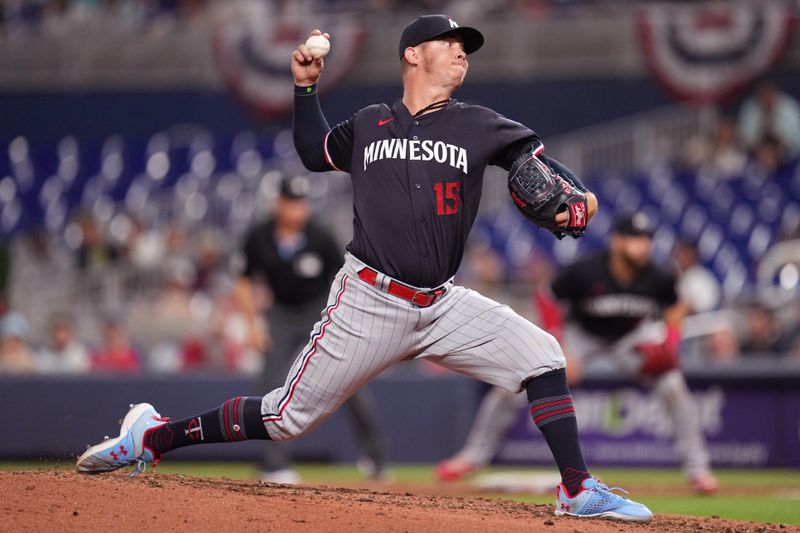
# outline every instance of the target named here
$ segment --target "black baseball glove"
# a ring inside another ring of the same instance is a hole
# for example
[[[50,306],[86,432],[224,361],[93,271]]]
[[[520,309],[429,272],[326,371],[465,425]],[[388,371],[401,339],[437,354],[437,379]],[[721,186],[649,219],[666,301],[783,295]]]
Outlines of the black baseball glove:
[[[540,227],[548,230],[560,240],[566,235],[578,238],[585,234],[588,212],[586,196],[564,177],[531,152],[526,152],[517,158],[510,167],[508,182],[509,192],[514,202],[525,218]],[[557,214],[564,211],[568,212],[569,219],[565,227],[557,226],[555,219]]]

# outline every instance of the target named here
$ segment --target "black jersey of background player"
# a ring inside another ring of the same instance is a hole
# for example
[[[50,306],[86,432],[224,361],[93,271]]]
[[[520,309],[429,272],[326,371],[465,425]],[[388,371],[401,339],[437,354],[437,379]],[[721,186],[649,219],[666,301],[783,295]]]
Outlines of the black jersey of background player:
[[[366,107],[349,119],[333,128],[325,138],[325,158],[333,168],[351,173],[353,183],[354,219],[353,240],[346,248],[359,259],[392,277],[418,287],[437,287],[455,275],[463,256],[466,239],[476,216],[481,195],[485,166],[495,164],[507,169],[524,146],[535,142],[539,152],[544,148],[533,131],[486,108],[458,102],[452,98],[444,109],[413,118],[400,99],[390,107],[382,103]]]
[[[618,339],[634,329],[645,319],[659,317],[663,308],[674,304],[677,300],[674,275],[652,263],[647,263],[629,285],[620,285],[610,273],[608,252],[584,258],[564,269],[553,281],[552,288],[556,297],[569,303],[569,319],[574,320],[586,331],[596,336],[611,340]]]
[[[307,223],[296,246],[293,250],[280,250],[275,237],[275,221],[271,220],[254,227],[246,237],[243,249],[245,260],[244,275],[251,278],[261,276],[271,289],[276,303],[289,306],[296,306],[317,301],[327,295],[330,284],[343,263],[340,249],[332,236],[312,222]]]

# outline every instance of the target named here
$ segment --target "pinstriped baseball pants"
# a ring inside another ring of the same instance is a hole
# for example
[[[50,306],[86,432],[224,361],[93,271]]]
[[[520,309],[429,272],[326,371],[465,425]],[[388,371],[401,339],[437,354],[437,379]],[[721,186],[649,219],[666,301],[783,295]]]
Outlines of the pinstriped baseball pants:
[[[520,392],[526,379],[566,366],[563,352],[554,337],[520,316],[510,308],[463,287],[449,284],[446,294],[429,307],[419,308],[362,281],[356,273],[366,265],[347,253],[345,263],[333,282],[327,305],[313,329],[308,342],[293,364],[283,386],[266,394],[262,401],[263,422],[271,439],[278,441],[296,438],[316,427],[362,386],[388,367],[404,360],[426,358],[447,368],[514,392]],[[388,284],[389,277],[379,275],[377,285]]]

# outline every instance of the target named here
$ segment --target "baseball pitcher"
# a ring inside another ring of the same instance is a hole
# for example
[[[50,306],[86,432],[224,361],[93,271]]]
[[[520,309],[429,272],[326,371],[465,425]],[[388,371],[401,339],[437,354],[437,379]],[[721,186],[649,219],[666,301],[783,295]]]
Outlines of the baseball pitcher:
[[[570,183],[543,154],[544,145],[534,131],[487,108],[460,102],[451,97],[467,76],[470,55],[484,44],[483,34],[442,14],[418,17],[401,32],[397,57],[403,80],[403,96],[391,104],[372,104],[331,128],[320,107],[316,85],[324,70],[324,59],[314,57],[304,44],[293,52],[291,67],[295,84],[293,132],[296,150],[308,170],[349,172],[353,187],[353,238],[348,246],[344,265],[335,278],[324,310],[282,386],[261,397],[236,397],[211,411],[173,422],[160,417],[150,404],[138,404],[126,415],[120,436],[91,447],[77,461],[78,472],[96,473],[136,463],[139,471],[172,449],[193,444],[251,439],[292,440],[315,428],[359,388],[388,367],[405,360],[423,358],[512,392],[526,391],[533,418],[544,435],[563,477],[557,488],[556,513],[648,522],[653,515],[646,507],[614,493],[589,473],[579,444],[575,412],[566,379],[564,354],[555,338],[505,306],[452,282],[479,207],[485,167],[491,164],[509,170],[511,195],[523,214],[559,236],[579,237],[596,209],[596,200],[575,177]],[[187,434],[185,429],[202,425],[203,431]]]

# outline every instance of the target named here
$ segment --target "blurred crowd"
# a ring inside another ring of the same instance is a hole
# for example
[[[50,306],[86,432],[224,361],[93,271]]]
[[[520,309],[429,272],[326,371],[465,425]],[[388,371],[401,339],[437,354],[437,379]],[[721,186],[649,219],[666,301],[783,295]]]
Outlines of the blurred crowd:
[[[747,174],[766,178],[772,176],[783,167],[795,161],[800,153],[800,105],[794,97],[781,90],[779,86],[768,80],[758,85],[753,93],[741,105],[737,114],[730,113],[721,115],[713,132],[704,132],[687,143],[685,161],[689,166],[702,173],[721,180],[734,179]]]
[[[3,0],[0,4],[0,22],[6,26],[47,28],[56,25],[66,26],[84,21],[113,18],[133,23],[145,23],[166,19],[176,19],[184,21],[205,17],[214,1],[231,2],[235,0]],[[306,13],[316,9],[365,13],[376,13],[398,11],[446,12],[456,17],[478,18],[495,14],[506,15],[511,12],[535,18],[563,16],[575,8],[597,7],[615,4],[612,0],[406,0],[256,0],[271,4],[279,11],[297,10],[298,4]]]
[[[170,16],[184,18],[190,18],[201,14],[209,2],[205,0],[4,0],[0,5],[0,19],[7,26],[33,26],[46,28],[50,24],[63,24],[101,17],[114,17],[134,21],[147,21],[162,16]]]
[[[232,296],[233,262],[223,255],[222,236],[211,230],[190,236],[178,224],[144,229],[134,218],[121,241],[111,237],[88,212],[79,216],[74,225],[79,232],[74,248],[67,246],[39,228],[11,241],[8,252],[7,308],[0,320],[0,373],[29,373],[146,372],[169,373],[194,369],[256,372],[260,363],[260,355],[248,347],[249,332]]]
[[[737,113],[721,114],[714,131],[698,136],[687,143],[683,163],[702,176],[721,182],[738,182],[745,176],[764,186],[778,175],[796,165],[800,154],[800,103],[771,81],[764,81],[744,100]],[[765,359],[786,356],[800,361],[800,308],[796,296],[786,301],[768,290],[771,284],[795,287],[797,268],[800,263],[800,221],[795,221],[781,235],[781,241],[763,258],[759,267],[757,286],[767,290],[743,295],[722,311],[705,315],[693,323],[698,335],[705,337],[705,342],[697,346],[713,360],[729,363],[735,361],[743,354],[751,358]],[[693,292],[697,294],[711,286],[711,279],[702,284],[694,284]]]

